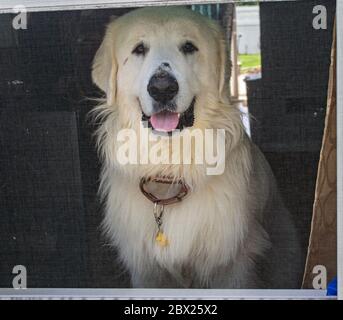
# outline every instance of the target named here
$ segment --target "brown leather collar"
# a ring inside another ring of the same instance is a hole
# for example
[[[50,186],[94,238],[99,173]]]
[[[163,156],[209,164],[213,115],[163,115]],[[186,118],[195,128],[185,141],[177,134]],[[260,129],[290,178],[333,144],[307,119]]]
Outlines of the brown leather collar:
[[[182,201],[183,198],[188,194],[189,190],[189,188],[183,179],[179,179],[175,180],[174,178],[166,176],[160,176],[162,177],[150,178],[141,178],[139,186],[141,191],[145,196],[148,199],[152,202],[156,204],[163,205],[168,205],[177,203]],[[178,184],[180,185],[180,189],[177,195],[174,196],[169,198],[164,199],[160,199],[158,198],[153,194],[149,192],[145,189],[145,185],[150,181],[153,182],[167,184]]]

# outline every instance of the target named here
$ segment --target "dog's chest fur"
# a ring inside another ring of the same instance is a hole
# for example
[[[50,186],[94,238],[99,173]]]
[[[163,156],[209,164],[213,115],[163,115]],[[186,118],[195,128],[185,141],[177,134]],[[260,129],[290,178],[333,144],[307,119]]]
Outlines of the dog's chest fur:
[[[165,269],[171,274],[176,277],[180,276],[186,267],[197,278],[205,282],[211,277],[218,267],[227,266],[236,259],[238,254],[247,243],[247,230],[249,217],[246,215],[248,202],[242,200],[245,196],[240,195],[229,182],[225,176],[213,178],[209,185],[193,192],[180,203],[165,207],[163,218],[163,231],[169,242],[168,246],[163,247],[158,244],[155,238],[158,230],[153,213],[153,204],[143,196],[139,189],[138,185],[133,185],[117,177],[111,184],[106,215],[105,226],[120,251],[120,256],[125,265],[130,269],[131,274],[148,272],[149,266],[153,271],[157,268]],[[263,248],[262,241],[257,241],[256,248]],[[255,248],[249,248],[248,250],[255,251]]]

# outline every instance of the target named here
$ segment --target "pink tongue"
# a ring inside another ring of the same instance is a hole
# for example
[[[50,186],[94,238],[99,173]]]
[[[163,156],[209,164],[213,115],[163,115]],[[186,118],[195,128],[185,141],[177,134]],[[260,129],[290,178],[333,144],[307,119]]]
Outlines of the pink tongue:
[[[179,120],[179,118],[178,113],[167,111],[162,111],[151,116],[150,121],[152,126],[155,130],[160,131],[169,132],[177,128]]]

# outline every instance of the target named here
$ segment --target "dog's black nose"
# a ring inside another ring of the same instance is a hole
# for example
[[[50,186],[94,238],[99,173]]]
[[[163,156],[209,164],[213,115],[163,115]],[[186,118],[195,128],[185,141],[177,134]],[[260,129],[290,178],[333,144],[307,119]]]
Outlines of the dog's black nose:
[[[176,79],[168,72],[163,70],[156,73],[152,76],[148,84],[147,89],[150,95],[155,101],[162,102],[167,102],[171,100],[177,93],[179,89],[178,83]]]

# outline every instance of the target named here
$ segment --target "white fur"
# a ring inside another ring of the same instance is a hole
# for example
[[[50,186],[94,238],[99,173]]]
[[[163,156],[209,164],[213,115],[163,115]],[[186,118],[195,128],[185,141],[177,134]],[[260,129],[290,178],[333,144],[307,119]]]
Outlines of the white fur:
[[[109,25],[103,42],[96,55],[93,66],[93,80],[106,94],[106,101],[95,109],[95,117],[101,123],[97,132],[99,153],[103,162],[100,193],[106,205],[103,227],[118,251],[121,260],[130,272],[134,287],[199,287],[222,288],[295,287],[300,272],[292,269],[299,267],[294,229],[287,212],[278,196],[273,176],[263,156],[245,134],[239,112],[229,103],[225,81],[226,66],[224,37],[218,26],[213,22],[187,9],[179,8],[150,8],[137,10],[116,20]],[[177,104],[181,111],[187,108],[193,96],[196,96],[194,129],[221,128],[226,129],[226,161],[224,174],[217,176],[206,175],[205,165],[120,165],[116,158],[117,149],[116,138],[118,131],[124,128],[134,128],[138,134],[141,123],[141,107],[148,115],[151,111],[151,102],[146,92],[147,81],[161,61],[169,61],[180,85],[180,91]],[[191,189],[190,195],[180,203],[164,207],[163,229],[170,242],[168,247],[160,247],[155,243],[156,227],[153,215],[153,206],[139,190],[140,178],[164,174],[183,177]],[[195,56],[184,58],[177,50],[179,42],[189,37],[199,45],[199,51]],[[150,42],[150,52],[144,59],[131,56],[132,47],[140,38]],[[295,241],[287,248],[290,239]]]

